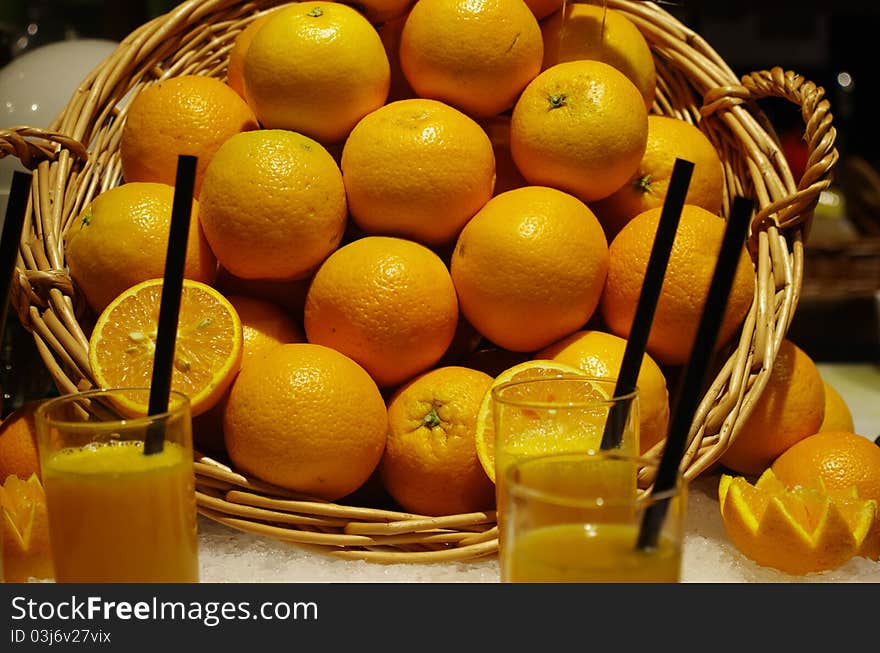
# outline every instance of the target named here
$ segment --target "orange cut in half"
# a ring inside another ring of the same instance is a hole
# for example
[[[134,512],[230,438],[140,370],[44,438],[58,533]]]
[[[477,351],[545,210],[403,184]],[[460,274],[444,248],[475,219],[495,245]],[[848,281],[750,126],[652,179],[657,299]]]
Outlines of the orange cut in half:
[[[492,390],[506,383],[540,379],[559,378],[574,376],[582,377],[586,376],[582,370],[571,365],[550,360],[534,359],[517,364],[500,373],[495,379],[484,396],[479,409],[475,437],[478,458],[484,470],[490,479],[495,483],[495,432],[493,420],[493,407]],[[608,398],[604,395],[597,395],[597,398]],[[601,393],[602,389],[597,387],[596,392]],[[540,400],[539,396],[533,399]]]
[[[235,308],[221,293],[206,284],[187,279],[183,283],[172,372],[171,389],[185,394],[189,398],[193,417],[203,413],[217,404],[233,380],[241,365],[243,346],[242,324]],[[107,388],[145,388],[150,386],[156,344],[163,279],[151,279],[131,287],[114,299],[99,317],[90,338],[89,359],[95,379],[99,386]],[[146,414],[147,406],[128,398],[122,408],[134,414]]]
[[[790,574],[800,575],[834,569],[860,553],[873,524],[876,504],[874,500],[859,498],[855,485],[847,490],[829,490],[820,476],[808,485],[787,486],[778,479],[771,469],[767,469],[753,486],[742,476],[722,475],[719,485],[719,500],[722,519],[729,538],[744,555],[761,565],[775,568]]]

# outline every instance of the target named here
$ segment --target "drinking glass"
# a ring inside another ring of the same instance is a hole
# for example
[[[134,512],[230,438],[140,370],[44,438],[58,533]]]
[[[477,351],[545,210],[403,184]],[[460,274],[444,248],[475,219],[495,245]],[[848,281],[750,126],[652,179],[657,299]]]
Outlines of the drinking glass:
[[[197,528],[190,405],[186,396],[172,390],[167,411],[157,415],[132,414],[132,405],[148,405],[149,389],[99,389],[64,396],[42,403],[35,415],[43,483],[45,488],[56,582],[198,582]],[[144,443],[149,433],[161,432],[163,445],[160,452],[144,454]]]
[[[515,462],[530,457],[552,453],[589,451],[600,448],[606,423],[612,415],[616,422],[618,437],[607,448],[637,456],[639,449],[639,407],[637,390],[615,395],[616,379],[598,378],[562,374],[560,375],[505,383],[492,390],[496,500],[498,510],[499,530],[503,539],[504,499],[507,468]]]
[[[653,493],[639,487],[639,476],[650,479],[656,472],[657,460],[633,456],[614,451],[593,451],[580,453],[553,454],[514,461],[506,470],[505,531],[501,541],[501,581],[509,582],[679,582],[686,503],[686,485],[680,475],[671,491]],[[659,510],[663,517],[656,535],[640,543],[639,536],[646,510]]]

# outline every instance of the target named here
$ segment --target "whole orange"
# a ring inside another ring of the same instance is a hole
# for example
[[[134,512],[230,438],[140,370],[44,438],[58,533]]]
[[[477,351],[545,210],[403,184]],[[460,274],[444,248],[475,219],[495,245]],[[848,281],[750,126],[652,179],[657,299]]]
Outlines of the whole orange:
[[[426,370],[438,362],[452,341],[458,322],[458,306],[455,289],[446,266],[436,254],[424,246],[405,239],[369,235],[342,247],[328,258],[315,274],[306,298],[304,325],[309,342],[330,346],[349,356],[363,366],[381,387],[396,385]]]
[[[442,102],[426,99],[408,99],[388,104],[365,116],[353,129],[343,148],[341,166],[350,213],[355,222],[368,234],[402,236],[428,245],[440,245],[453,241],[463,226],[492,195],[495,177],[495,164],[492,144],[480,125],[465,114]]]
[[[271,356],[257,357],[241,370],[232,387],[224,416],[224,433],[227,452],[236,468],[273,484],[311,496],[333,501],[353,492],[369,478],[382,456],[387,428],[387,411],[379,390],[366,371],[349,358],[333,349],[314,344],[297,343],[280,345],[274,349]]]
[[[721,217],[695,205],[685,205],[680,218],[647,342],[647,351],[660,364],[681,365],[688,359],[714,270],[726,224]],[[626,339],[629,335],[662,209],[661,207],[643,212],[632,219],[611,242],[608,277],[600,304],[601,315],[611,332]],[[754,266],[747,251],[743,248],[716,343],[716,350],[726,345],[741,325],[752,303],[755,281]]]
[[[307,276],[340,244],[347,221],[346,199],[342,176],[334,159],[321,144],[304,135],[285,130],[264,129],[240,134],[228,140],[218,151],[206,173],[200,205],[204,232],[221,265],[234,275],[242,278],[288,280]]]
[[[499,347],[515,351],[536,351],[581,328],[596,310],[608,267],[608,247],[600,225],[590,209],[575,197],[553,188],[526,186],[494,196],[466,225],[459,236],[451,261],[451,272],[463,314],[479,332]]]
[[[817,476],[821,477],[829,490],[846,490],[853,486],[857,488],[860,498],[877,500],[880,505],[880,447],[866,437],[849,432],[829,431],[809,435],[790,446],[773,461],[772,468],[776,476],[787,485],[807,485]]]
[[[205,171],[218,148],[232,135],[259,128],[253,112],[243,99],[228,85],[217,79],[199,75],[185,75],[159,81],[145,88],[134,97],[128,109],[119,144],[119,152],[123,178],[128,182],[158,182],[174,185],[179,154],[198,156],[194,194],[198,197]]]
[[[474,440],[477,414],[481,403],[493,380],[485,373],[463,367],[449,366],[427,371],[404,385],[393,395],[388,404],[389,428],[385,451],[380,466],[381,479],[386,490],[405,510],[419,514],[438,516],[493,509],[495,499],[494,486],[485,473],[478,459]]]
[[[613,238],[630,219],[646,210],[662,206],[666,196],[676,157],[695,163],[685,199],[687,203],[699,206],[713,213],[721,213],[725,186],[723,167],[718,152],[707,137],[697,126],[680,119],[658,115],[649,115],[647,147],[639,167],[621,188],[608,197],[591,205],[602,223],[609,238]]]
[[[283,7],[272,13],[253,39],[244,56],[244,78],[248,101],[264,127],[297,131],[325,143],[342,142],[359,119],[385,102],[389,91],[390,77],[389,62],[377,31],[364,16],[347,5],[329,2],[299,2]]]
[[[544,42],[544,58],[542,66],[545,69],[562,62],[585,59],[602,61],[613,66],[622,72],[636,85],[643,97],[647,109],[654,103],[656,80],[656,71],[652,53],[647,41],[635,24],[623,14],[602,6],[579,3],[567,3],[563,10],[555,13],[541,23],[542,34]]]
[[[5,417],[0,425],[0,485],[11,475],[15,475],[24,482],[33,474],[41,477],[34,413],[38,405],[38,401],[31,401],[24,404]]]
[[[728,468],[743,474],[759,474],[769,467],[778,456],[803,439],[816,433],[823,419],[824,403],[824,389],[822,380],[816,365],[806,353],[789,340],[783,340],[775,359],[766,385],[735,439],[722,456],[719,461]]]
[[[126,289],[148,279],[163,277],[174,191],[172,186],[160,183],[130,182],[104,191],[89,203],[67,231],[65,252],[70,274],[92,309],[98,314],[116,297]],[[198,202],[193,200],[187,245],[184,274],[186,278],[211,284],[216,276],[216,259],[203,233]]]
[[[266,13],[259,16],[252,20],[237,36],[230,51],[227,67],[227,83],[241,98],[246,100],[246,94],[244,84],[244,56],[257,31],[263,26],[270,14]]]
[[[511,154],[518,168],[531,184],[545,185],[567,191],[585,201],[594,201],[610,195],[623,185],[637,169],[646,148],[648,129],[647,113],[642,96],[634,84],[622,73],[608,64],[593,60],[578,60],[557,64],[543,71],[527,85],[514,106],[511,123]]]
[[[592,377],[616,379],[619,375],[627,341],[615,335],[595,330],[583,330],[570,335],[535,354],[535,359],[547,359],[572,365]],[[669,399],[666,380],[661,369],[649,354],[644,354],[637,379],[640,427],[639,432],[640,450],[644,453],[666,437],[669,418]]]
[[[407,80],[419,96],[444,101],[477,118],[488,118],[511,107],[522,90],[540,70],[543,49],[540,28],[535,17],[523,0],[420,0],[412,8],[404,25],[400,46],[400,62]]]
[[[866,556],[876,559],[880,558],[880,473],[880,447],[866,437],[845,431],[827,431],[810,435],[794,444],[777,457],[772,466],[772,470],[780,480],[789,485],[807,485],[819,476],[828,489],[834,491],[849,491],[854,485],[860,498],[876,500],[878,507],[875,511],[875,524],[863,550]]]
[[[823,380],[825,395],[825,402],[824,417],[818,431],[838,431],[853,432],[855,429],[853,416],[845,400],[834,386]]]

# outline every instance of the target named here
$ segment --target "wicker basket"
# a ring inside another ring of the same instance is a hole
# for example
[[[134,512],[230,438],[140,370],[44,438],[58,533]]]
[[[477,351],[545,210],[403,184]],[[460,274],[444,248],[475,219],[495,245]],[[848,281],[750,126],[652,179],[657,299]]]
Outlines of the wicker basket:
[[[737,342],[726,351],[692,425],[683,466],[687,477],[694,478],[713,465],[734,439],[767,382],[769,370],[797,306],[803,271],[803,235],[820,192],[830,184],[830,172],[837,158],[832,117],[822,89],[797,74],[776,68],[737,78],[717,53],[698,35],[653,2],[609,0],[606,5],[627,15],[643,33],[654,51],[659,81],[653,111],[698,124],[721,153],[726,180],[725,214],[734,195],[753,197],[757,207],[749,240],[757,275],[754,301]],[[66,271],[62,237],[87,201],[121,181],[118,146],[129,97],[158,79],[193,73],[224,78],[227,56],[236,36],[257,14],[281,2],[277,0],[189,0],[131,33],[110,56],[89,75],[48,130],[19,127],[0,131],[0,154],[17,156],[35,174],[12,299],[22,322],[31,332],[60,393],[76,392],[91,386],[85,306]],[[235,528],[313,547],[336,556],[390,562],[461,560],[494,554],[498,550],[495,517],[491,512],[432,518],[369,508],[349,507],[296,497],[203,457],[196,461],[198,504],[203,515]],[[803,178],[794,180],[771,126],[755,101],[771,97],[784,98],[801,108],[810,160]]]

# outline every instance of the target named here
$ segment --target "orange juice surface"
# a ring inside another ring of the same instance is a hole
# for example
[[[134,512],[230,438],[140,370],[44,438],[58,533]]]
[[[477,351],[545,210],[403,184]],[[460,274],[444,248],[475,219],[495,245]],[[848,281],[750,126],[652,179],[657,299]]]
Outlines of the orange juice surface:
[[[57,582],[198,582],[197,535],[193,463],[185,448],[175,443],[165,442],[161,453],[143,455],[143,442],[123,441],[64,449],[52,455],[43,466],[43,478],[49,509],[50,534]]]
[[[502,563],[505,580],[513,582],[679,582],[681,550],[668,540],[661,538],[657,549],[646,552],[637,551],[635,545],[638,533],[638,525],[606,524],[564,524],[538,528],[517,535],[504,553]]]

